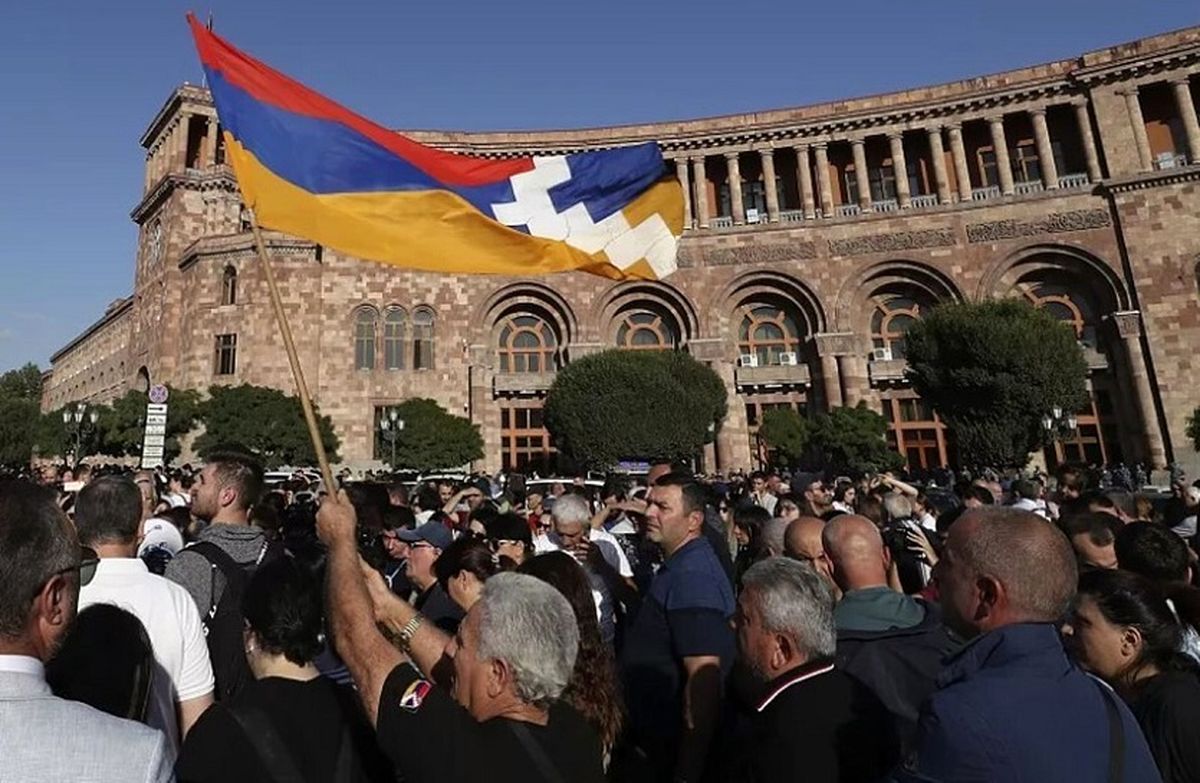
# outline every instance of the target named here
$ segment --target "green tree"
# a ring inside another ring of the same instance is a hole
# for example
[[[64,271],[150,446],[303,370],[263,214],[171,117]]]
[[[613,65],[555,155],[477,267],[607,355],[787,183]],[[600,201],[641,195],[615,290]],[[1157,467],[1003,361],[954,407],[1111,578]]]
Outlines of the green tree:
[[[65,457],[73,444],[68,444],[68,433],[62,418],[64,409],[60,408],[35,417],[32,429],[32,450],[42,457]]]
[[[1021,300],[1005,300],[976,303],[943,304],[909,329],[906,335],[908,375],[917,391],[955,432],[961,461],[972,466],[1023,467],[1030,453],[1047,442],[1041,418],[1056,406],[1066,411],[1078,410],[1086,401],[1087,364],[1072,328]]]
[[[40,418],[39,403],[32,399],[0,399],[0,465],[18,466],[29,464],[32,456],[36,431]]]
[[[558,447],[581,468],[605,469],[624,459],[691,459],[715,433],[709,429],[720,424],[726,413],[726,390],[720,379],[713,370],[682,351],[633,351],[612,349],[581,358],[559,372],[547,396],[545,408],[546,426],[554,436]]]
[[[0,375],[0,400],[7,400],[14,399],[40,401],[42,385],[42,373],[38,366],[30,362],[19,368],[7,371]]]
[[[809,447],[812,431],[810,420],[791,408],[769,409],[764,413],[758,434],[768,446],[776,451],[781,464],[786,467],[795,467],[799,465]]]
[[[449,413],[432,399],[411,398],[395,406],[398,420],[405,422],[395,441],[395,468],[408,468],[426,471],[461,467],[483,457],[483,441],[477,425],[460,416]],[[391,444],[380,436],[380,452],[388,462],[391,458]]]
[[[838,474],[858,475],[899,469],[904,463],[903,458],[889,447],[886,441],[887,424],[883,416],[867,407],[863,401],[854,407],[835,407],[828,413],[820,413],[813,419],[810,444],[816,465]]]
[[[1200,407],[1197,407],[1187,419],[1187,426],[1186,433],[1193,445],[1193,449],[1200,451]]]
[[[96,450],[100,453],[116,457],[140,455],[142,449],[146,409],[148,398],[146,392],[131,390],[102,409],[97,424],[99,442]],[[194,390],[179,390],[168,388],[169,393],[164,458],[168,463],[181,453],[180,439],[191,431],[199,419],[200,395]]]
[[[244,384],[237,386],[212,386],[209,390],[209,398],[199,404],[197,414],[204,423],[206,431],[198,437],[195,445],[201,456],[227,447],[237,447],[254,455],[269,469],[284,465],[315,465],[316,458],[304,419],[299,399],[272,388]],[[321,416],[318,410],[317,418],[323,444],[331,461],[336,461],[339,442],[328,416]]]

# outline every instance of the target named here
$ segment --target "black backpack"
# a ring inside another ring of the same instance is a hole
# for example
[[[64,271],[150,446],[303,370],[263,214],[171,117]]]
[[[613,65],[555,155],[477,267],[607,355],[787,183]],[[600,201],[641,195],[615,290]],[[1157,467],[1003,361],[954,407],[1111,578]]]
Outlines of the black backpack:
[[[218,701],[228,701],[254,679],[246,660],[243,633],[245,622],[241,607],[243,594],[250,578],[260,565],[283,554],[278,546],[265,541],[257,559],[251,563],[239,564],[213,542],[201,541],[187,547],[209,561],[211,571],[210,607],[202,618],[215,681],[214,698]],[[216,592],[216,575],[219,569],[226,583],[219,600],[215,600]]]

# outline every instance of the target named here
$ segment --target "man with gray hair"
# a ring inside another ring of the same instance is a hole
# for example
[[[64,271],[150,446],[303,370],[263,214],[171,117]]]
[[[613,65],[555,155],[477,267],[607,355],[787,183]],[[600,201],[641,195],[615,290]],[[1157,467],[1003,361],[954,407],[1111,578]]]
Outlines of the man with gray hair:
[[[882,778],[898,761],[898,746],[890,714],[870,691],[834,666],[836,635],[833,619],[833,593],[825,580],[812,568],[790,559],[774,556],[755,564],[746,571],[735,617],[739,655],[747,667],[764,686],[753,715],[741,771],[745,778],[756,783],[769,783],[799,780],[870,781]]]
[[[1156,781],[1161,779],[1143,735],[1128,708],[1106,685],[1087,675],[1067,658],[1058,628],[1076,589],[1077,571],[1074,553],[1065,535],[1036,514],[1008,507],[969,510],[951,526],[943,553],[935,568],[946,624],[971,643],[948,660],[939,678],[939,690],[932,695],[922,712],[915,751],[907,756],[902,780]]]
[[[318,533],[328,548],[327,588],[331,631],[339,652],[350,671],[382,748],[403,780],[415,783],[455,780],[486,780],[507,783],[553,783],[564,780],[598,783],[603,780],[602,752],[598,736],[578,713],[560,699],[572,676],[579,643],[578,625],[569,602],[553,587],[531,576],[505,573],[491,577],[452,639],[393,595],[376,571],[368,585],[357,554],[355,510],[343,491],[322,503],[317,516]],[[448,665],[454,669],[453,687],[449,691],[432,682],[435,670]],[[378,631],[377,622],[391,629],[398,641],[395,647]]]

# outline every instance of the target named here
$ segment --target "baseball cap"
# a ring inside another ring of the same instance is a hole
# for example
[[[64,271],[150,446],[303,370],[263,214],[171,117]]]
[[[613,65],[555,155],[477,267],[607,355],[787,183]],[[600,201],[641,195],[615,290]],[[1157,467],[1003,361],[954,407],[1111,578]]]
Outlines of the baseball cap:
[[[154,548],[161,548],[167,550],[173,557],[184,545],[183,537],[179,529],[172,522],[161,518],[153,517],[146,520],[143,527],[143,538],[139,546],[138,553],[139,558],[145,552]]]
[[[1196,504],[1200,503],[1200,487],[1193,486],[1189,486],[1185,491],[1186,500],[1191,504]]]
[[[439,549],[445,549],[454,541],[451,532],[437,520],[426,522],[411,530],[403,529],[397,531],[397,538],[402,541],[412,543],[423,541]]]

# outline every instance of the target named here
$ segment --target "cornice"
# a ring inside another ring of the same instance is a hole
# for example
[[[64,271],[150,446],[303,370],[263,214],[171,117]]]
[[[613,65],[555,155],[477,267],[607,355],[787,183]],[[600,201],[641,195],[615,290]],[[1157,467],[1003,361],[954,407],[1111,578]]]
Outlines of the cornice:
[[[63,347],[50,356],[51,365],[64,355],[90,337],[125,315],[131,309],[134,299],[130,295],[120,303],[108,309],[102,317],[90,325]]]
[[[130,218],[139,225],[175,188],[196,191],[205,191],[218,190],[226,192],[236,192],[238,188],[232,169],[226,165],[202,169],[189,169],[182,173],[168,173],[157,181],[130,213]]]
[[[1123,193],[1188,182],[1200,181],[1200,165],[1190,165],[1182,167],[1142,173],[1116,179],[1107,180],[1101,184],[1101,189],[1113,193]]]
[[[201,237],[185,248],[178,263],[178,269],[184,270],[202,261],[211,260],[223,261],[256,256],[256,250],[252,234],[242,233],[218,237]],[[316,261],[317,243],[274,232],[263,232],[264,242],[268,256],[294,255],[298,252],[311,253]]]

